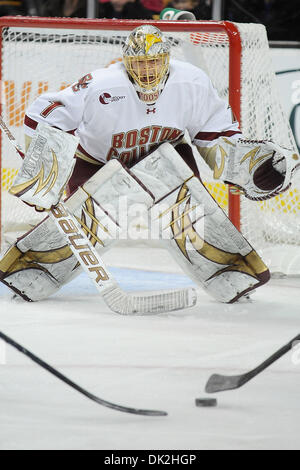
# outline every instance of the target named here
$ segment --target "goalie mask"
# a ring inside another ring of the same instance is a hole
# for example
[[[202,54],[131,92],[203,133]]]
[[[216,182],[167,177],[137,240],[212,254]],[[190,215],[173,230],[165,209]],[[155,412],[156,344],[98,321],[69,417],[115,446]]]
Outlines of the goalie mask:
[[[170,45],[169,41],[164,37],[159,29],[151,25],[145,25],[135,28],[127,38],[123,47],[123,62],[137,92],[141,100],[148,104],[152,104],[156,102],[165,85],[169,73]]]

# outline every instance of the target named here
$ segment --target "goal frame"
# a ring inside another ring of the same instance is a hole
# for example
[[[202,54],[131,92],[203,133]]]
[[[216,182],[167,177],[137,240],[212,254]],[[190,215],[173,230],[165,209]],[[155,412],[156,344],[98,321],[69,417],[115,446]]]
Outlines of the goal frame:
[[[94,31],[99,30],[110,30],[129,31],[143,24],[151,24],[159,28],[164,32],[217,33],[222,33],[227,35],[229,46],[229,102],[242,130],[241,113],[241,73],[242,51],[241,39],[240,34],[237,28],[233,23],[226,21],[170,21],[160,20],[156,21],[142,20],[95,19],[65,18],[53,18],[33,17],[8,16],[0,18],[0,26],[1,30],[0,39],[1,52],[3,48],[3,30],[8,27],[27,27],[88,30]],[[240,195],[232,193],[229,186],[228,191],[228,216],[235,226],[240,230]],[[2,84],[2,59],[0,62],[0,79]],[[5,138],[0,131],[0,148],[2,148],[2,138]],[[0,174],[2,174],[2,160],[0,157]],[[2,193],[0,190],[0,207],[2,207]],[[2,103],[0,103],[0,112],[2,116]],[[0,234],[0,244],[1,242],[1,232]]]

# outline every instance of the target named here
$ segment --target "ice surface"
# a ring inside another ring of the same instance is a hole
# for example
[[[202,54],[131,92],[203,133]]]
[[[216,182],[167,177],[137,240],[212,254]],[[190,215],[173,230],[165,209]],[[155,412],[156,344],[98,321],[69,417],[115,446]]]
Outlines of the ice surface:
[[[53,297],[40,303],[30,304],[12,300],[8,289],[0,284],[0,330],[9,335],[91,392],[103,398],[123,405],[169,411],[169,417],[155,418],[134,416],[107,409],[91,402],[43,370],[9,346],[5,348],[6,364],[0,366],[0,449],[276,449],[300,449],[300,354],[288,354],[240,390],[218,394],[218,408],[196,408],[194,398],[205,397],[204,389],[207,380],[212,373],[238,374],[250,370],[300,332],[300,284],[298,280],[275,280],[256,291],[251,302],[232,305],[224,305],[217,303],[200,290],[197,307],[183,311],[149,316],[122,317],[109,311],[87,277],[83,274]],[[105,256],[115,267],[111,269],[125,290],[157,289],[193,285],[158,249],[155,253],[133,250],[128,252],[113,250]],[[147,271],[135,270],[143,265]],[[161,267],[165,272],[154,272]],[[135,267],[128,270],[124,266]]]

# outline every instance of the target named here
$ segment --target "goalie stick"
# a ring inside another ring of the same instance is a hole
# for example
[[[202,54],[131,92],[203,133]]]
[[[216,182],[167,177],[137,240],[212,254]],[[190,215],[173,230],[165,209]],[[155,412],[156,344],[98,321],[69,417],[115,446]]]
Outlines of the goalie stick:
[[[60,232],[66,240],[71,250],[82,267],[94,284],[104,300],[111,310],[117,313],[126,315],[131,314],[149,314],[166,312],[186,308],[195,305],[196,301],[196,293],[194,288],[177,289],[155,293],[151,292],[140,295],[129,294],[122,290],[105,265],[99,254],[81,229],[76,218],[69,212],[67,206],[61,201],[57,206],[49,211],[51,216]],[[16,151],[24,159],[24,153],[10,130],[0,115],[0,127],[5,134]],[[74,246],[70,240],[70,234],[66,233],[66,226],[71,227],[74,233],[78,235],[83,241],[82,247]],[[88,250],[87,256],[82,257],[85,251]]]
[[[210,377],[206,385],[205,391],[208,393],[215,393],[219,392],[232,390],[237,389],[241,387],[259,374],[292,349],[295,342],[300,341],[300,335],[298,335],[288,343],[280,349],[258,366],[254,369],[244,374],[235,376],[230,376],[215,374]]]
[[[92,394],[78,385],[62,374],[57,370],[48,364],[11,338],[0,331],[0,338],[4,341],[29,358],[34,362],[71,387],[91,400],[105,407],[113,409],[117,411],[124,412],[132,414],[148,416],[167,416],[167,412],[161,411],[139,409],[118,405],[102,399]]]

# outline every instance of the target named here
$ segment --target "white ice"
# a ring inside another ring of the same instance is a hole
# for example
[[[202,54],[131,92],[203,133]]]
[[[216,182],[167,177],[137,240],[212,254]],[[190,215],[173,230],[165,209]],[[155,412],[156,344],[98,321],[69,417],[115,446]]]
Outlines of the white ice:
[[[286,343],[300,333],[300,284],[298,280],[275,280],[256,291],[251,302],[232,305],[224,305],[217,303],[200,290],[198,304],[192,309],[159,315],[122,317],[109,311],[84,273],[56,295],[43,302],[30,304],[11,299],[11,294],[5,286],[0,285],[0,330],[20,343],[58,369],[80,385],[104,399],[128,406],[168,411],[169,415],[161,418],[129,415],[105,408],[90,401],[55,378],[9,346],[0,343],[0,357],[4,363],[0,367],[0,449],[185,449],[300,449],[300,351],[296,348],[240,390],[215,395],[219,406],[215,408],[195,408],[195,398],[205,397],[204,388],[211,373],[239,374],[253,368]],[[165,252],[147,249],[120,251],[116,249],[106,255],[115,275],[125,290],[158,289],[190,285],[191,281],[177,270]],[[153,272],[138,270],[141,266],[151,268]],[[163,267],[169,272],[154,272]]]

